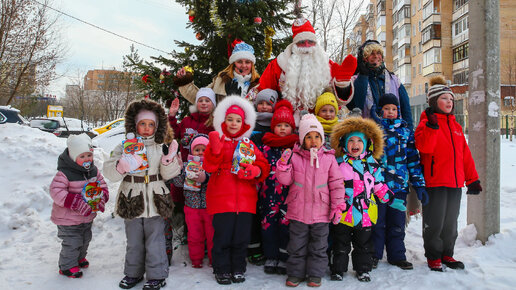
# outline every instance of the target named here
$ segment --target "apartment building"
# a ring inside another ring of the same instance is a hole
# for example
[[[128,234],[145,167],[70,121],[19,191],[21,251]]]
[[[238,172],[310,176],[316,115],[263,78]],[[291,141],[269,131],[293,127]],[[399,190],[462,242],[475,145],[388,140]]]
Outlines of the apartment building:
[[[353,31],[350,45],[362,38],[379,40],[385,48],[385,66],[397,75],[406,88],[411,100],[413,118],[417,122],[421,113],[426,106],[426,94],[429,84],[429,80],[433,75],[443,74],[448,81],[457,96],[456,113],[458,120],[465,125],[467,118],[467,89],[469,66],[469,20],[468,16],[469,6],[468,0],[371,0],[363,17],[370,23],[374,23],[374,27]],[[516,83],[516,0],[500,0],[500,70],[502,109],[502,115],[510,111],[511,103],[503,99],[514,90]],[[363,33],[361,38],[354,34],[358,31]]]
[[[113,70],[89,70],[84,78],[84,89],[94,91],[114,91],[127,90],[127,88],[130,84],[130,78],[135,78],[130,73]]]

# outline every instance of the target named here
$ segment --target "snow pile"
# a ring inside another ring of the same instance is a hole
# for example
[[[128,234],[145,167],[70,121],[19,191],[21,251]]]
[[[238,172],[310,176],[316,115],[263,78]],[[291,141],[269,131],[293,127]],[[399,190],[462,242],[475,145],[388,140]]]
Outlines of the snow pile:
[[[125,249],[125,237],[123,219],[111,217],[118,183],[108,183],[111,197],[105,212],[98,215],[94,222],[93,236],[88,255],[91,265],[80,279],[70,279],[59,275],[57,263],[60,249],[56,226],[49,220],[52,201],[49,195],[49,185],[56,172],[57,159],[66,146],[66,140],[36,129],[12,124],[0,125],[0,162],[4,167],[0,180],[2,187],[0,192],[0,285],[5,289],[118,289],[118,283],[123,276],[123,268]],[[404,271],[388,264],[385,260],[380,261],[378,268],[371,273],[372,280],[369,284],[356,281],[351,266],[342,283],[330,281],[327,275],[323,280],[322,289],[341,289],[345,287],[376,289],[450,289],[512,289],[516,283],[516,208],[514,168],[516,164],[516,145],[502,140],[500,233],[491,237],[485,246],[475,240],[476,230],[473,225],[466,225],[467,196],[463,195],[459,220],[459,236],[457,240],[455,257],[464,261],[467,270],[461,271],[448,270],[444,273],[430,272],[426,265],[421,234],[421,217],[414,217],[407,229],[406,244],[408,260],[414,263],[414,271]],[[284,287],[285,276],[263,274],[263,268],[249,265],[246,283],[225,287],[217,285],[213,278],[212,269],[206,265],[201,269],[194,269],[190,267],[186,246],[180,246],[175,252],[166,289],[275,289]],[[109,151],[100,146],[95,153],[95,162],[100,168]],[[140,289],[141,283],[134,289]]]

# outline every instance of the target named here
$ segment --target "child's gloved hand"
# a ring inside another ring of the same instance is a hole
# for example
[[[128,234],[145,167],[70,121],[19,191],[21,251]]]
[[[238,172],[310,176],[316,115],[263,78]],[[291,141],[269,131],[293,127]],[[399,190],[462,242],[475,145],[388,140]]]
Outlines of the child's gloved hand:
[[[132,154],[128,155],[124,154],[119,160],[116,168],[119,173],[122,174],[138,169],[143,163],[143,159],[138,155],[136,154]]]
[[[240,165],[241,169],[239,170],[237,174],[239,178],[244,179],[253,179],[257,177],[261,174],[261,169],[257,166],[255,166],[251,164],[244,163],[240,163]]]
[[[292,150],[288,148],[284,150],[280,158],[276,163],[276,169],[282,171],[286,171],[290,169],[292,165],[288,163],[292,154]]]
[[[219,137],[219,133],[217,131],[213,131],[209,133],[209,143],[211,150],[211,151],[214,155],[218,155],[221,153],[223,146],[223,141],[225,137],[224,135],[223,135]]]
[[[109,198],[107,193],[105,192],[103,192],[100,202],[97,205],[97,207],[99,211],[104,212],[105,210],[105,203],[107,202]]]
[[[198,172],[188,171],[186,174],[186,178],[191,179],[189,180],[194,180],[198,178],[199,176]]]
[[[81,195],[82,194],[75,194],[69,193],[66,198],[64,203],[64,207],[69,208],[74,211],[84,216],[88,216],[92,213],[92,209],[90,205],[84,201]]]
[[[198,175],[195,180],[197,181],[195,182],[201,183],[205,181],[206,179],[206,174],[204,170],[202,170],[198,172]]]
[[[418,199],[422,202],[420,203],[424,206],[428,204],[429,198],[428,194],[425,188],[423,187],[416,187],[415,189]]]
[[[162,156],[161,161],[163,165],[169,165],[173,160],[175,156],[176,158],[178,148],[178,144],[176,140],[173,140],[168,149],[168,154]]]
[[[406,206],[404,205],[404,201],[400,199],[396,198],[395,197],[393,201],[389,206],[400,211],[406,211]]]
[[[338,224],[340,221],[342,217],[342,212],[346,210],[347,208],[347,203],[343,203],[331,208],[330,217],[331,219],[333,224]]]
[[[467,186],[468,190],[467,189],[467,194],[474,195],[479,195],[482,190],[482,186],[481,188],[480,182],[481,181],[477,180]]]
[[[436,115],[435,116],[434,111],[432,107],[429,107],[425,109],[425,112],[428,120],[426,125],[431,128],[433,129],[437,129],[439,128],[438,123],[438,119]]]
[[[377,124],[381,124],[381,119],[383,116],[378,115],[377,111],[377,107],[376,104],[373,104],[372,108],[371,106],[370,115],[371,119],[373,119]],[[383,112],[381,111],[378,113],[383,114]]]

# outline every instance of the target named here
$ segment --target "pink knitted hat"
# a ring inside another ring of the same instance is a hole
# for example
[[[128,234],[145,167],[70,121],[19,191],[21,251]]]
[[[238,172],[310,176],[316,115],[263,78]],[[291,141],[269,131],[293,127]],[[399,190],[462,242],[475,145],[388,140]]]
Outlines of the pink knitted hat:
[[[323,140],[324,138],[324,132],[323,128],[321,124],[317,119],[315,115],[311,114],[304,114],[299,124],[299,133],[300,143],[303,144],[306,133],[307,134],[312,131],[318,132]]]
[[[143,109],[139,111],[136,117],[136,124],[137,124],[142,120],[146,119],[154,121],[157,128],[158,123],[156,114],[152,111]]]
[[[191,141],[190,148],[189,148],[191,153],[195,147],[199,145],[202,145],[207,146],[209,142],[209,140],[204,134],[202,135],[198,135]]]

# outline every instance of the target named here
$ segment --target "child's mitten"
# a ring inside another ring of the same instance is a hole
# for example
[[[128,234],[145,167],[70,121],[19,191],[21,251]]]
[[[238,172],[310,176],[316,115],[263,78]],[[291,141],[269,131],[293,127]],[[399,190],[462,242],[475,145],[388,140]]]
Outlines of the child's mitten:
[[[196,179],[195,178],[196,182],[201,183],[205,181],[206,179],[206,174],[204,170],[202,170],[198,172],[198,175]]]
[[[223,134],[220,138],[219,135],[219,133],[217,131],[213,131],[209,133],[209,146],[210,144],[211,151],[214,155],[218,155],[221,153],[223,146],[224,135]]]
[[[109,198],[107,193],[105,192],[103,192],[100,202],[97,205],[97,207],[99,211],[104,212],[105,210],[105,203],[107,202]]]
[[[176,140],[173,140],[168,149],[168,154],[162,156],[161,161],[163,165],[169,165],[173,160],[175,156],[176,158],[178,148],[178,144]]]
[[[75,194],[69,193],[66,198],[64,203],[64,207],[69,208],[74,211],[75,211],[84,216],[88,216],[92,213],[92,209],[90,205],[84,201],[81,195],[82,194]]]
[[[288,148],[284,150],[280,158],[276,163],[276,169],[282,171],[286,171],[290,169],[292,165],[288,163],[292,154],[292,150]]]
[[[400,211],[406,211],[406,206],[404,205],[404,201],[400,199],[396,198],[395,197],[393,201],[389,206]]]
[[[433,129],[437,129],[439,128],[438,123],[438,119],[436,115],[435,116],[434,111],[432,107],[429,107],[425,109],[425,112],[428,120],[426,125],[431,128]]]
[[[240,165],[241,169],[238,172],[238,177],[242,179],[253,179],[257,177],[261,174],[261,169],[257,166],[255,166],[251,164],[244,163],[240,163]]]
[[[143,160],[139,155],[135,154],[131,154],[129,155],[125,154],[124,153],[118,162],[116,169],[121,174],[123,174],[137,169],[143,164]]]
[[[424,206],[428,204],[429,198],[428,194],[425,188],[423,187],[417,187],[415,188],[418,199],[420,200],[422,205]]]
[[[379,112],[382,116],[379,116],[377,110],[377,106],[374,104],[373,104],[370,111],[370,115],[371,119],[373,119],[377,124],[381,124],[381,117],[383,117],[383,112],[381,111]]]
[[[343,203],[331,208],[330,217],[331,219],[333,224],[338,224],[340,221],[342,217],[342,212],[346,210],[347,206],[347,203]]]
[[[481,188],[480,182],[478,179],[467,186],[468,190],[467,189],[467,194],[474,195],[479,195],[482,190],[482,186]]]

